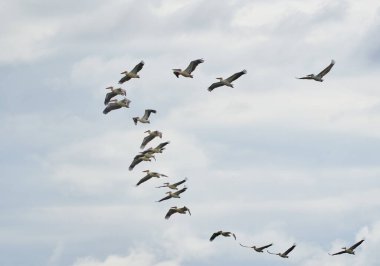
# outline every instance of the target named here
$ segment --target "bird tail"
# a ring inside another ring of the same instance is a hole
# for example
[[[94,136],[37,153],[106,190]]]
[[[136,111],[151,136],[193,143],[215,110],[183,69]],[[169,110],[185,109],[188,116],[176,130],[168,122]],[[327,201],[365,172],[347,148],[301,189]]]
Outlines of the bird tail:
[[[137,121],[138,117],[133,117],[133,122],[134,120],[135,125],[137,125],[138,119]]]

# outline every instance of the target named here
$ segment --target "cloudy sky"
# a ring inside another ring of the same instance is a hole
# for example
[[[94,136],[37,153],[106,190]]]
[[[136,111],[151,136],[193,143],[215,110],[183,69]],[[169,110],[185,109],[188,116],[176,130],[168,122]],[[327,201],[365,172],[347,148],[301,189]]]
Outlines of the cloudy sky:
[[[2,92],[0,99],[1,144],[0,215],[0,266],[211,266],[215,265],[378,266],[380,239],[380,50],[380,4],[378,0],[266,0],[236,1],[198,0],[108,0],[59,1],[53,0],[1,0],[0,5],[0,81]],[[105,87],[116,86],[122,71],[130,69],[142,60],[146,61],[139,78],[123,84],[132,103],[129,109],[122,109],[103,115]],[[163,139],[171,142],[154,163],[143,163],[127,171],[147,129],[163,131]],[[188,177],[188,190],[180,198],[156,204],[166,191],[157,189],[166,180],[154,179],[136,188],[135,184],[143,176],[146,169],[166,174],[170,183]],[[288,260],[240,247],[238,243],[253,245],[273,243],[272,252],[282,252],[296,242],[297,246]],[[249,73],[234,82],[235,88],[221,87],[210,93],[206,88],[219,77],[226,77],[245,68]],[[175,78],[171,68],[185,68],[190,61],[199,58],[206,59],[194,72],[194,79]],[[294,79],[298,76],[318,72],[330,63],[335,58],[336,64],[323,83]],[[337,251],[363,238],[367,239],[357,250],[357,255],[331,257],[326,253]],[[146,107],[157,109],[150,125],[134,125],[131,117],[141,115]],[[174,205],[189,207],[193,216],[175,214],[170,220],[163,219],[167,210]],[[207,241],[212,233],[221,229],[235,232],[238,239],[220,238],[211,243]]]

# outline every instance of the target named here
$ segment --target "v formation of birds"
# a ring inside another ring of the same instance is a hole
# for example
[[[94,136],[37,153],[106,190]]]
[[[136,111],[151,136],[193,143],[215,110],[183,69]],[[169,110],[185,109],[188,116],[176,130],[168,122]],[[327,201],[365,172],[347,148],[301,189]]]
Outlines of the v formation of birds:
[[[106,89],[111,91],[106,94],[104,102],[106,106],[102,113],[107,114],[112,111],[123,107],[128,108],[131,102],[126,96],[126,90],[122,88],[107,87]],[[129,167],[130,172],[137,165],[143,162],[150,162],[152,159],[156,161],[155,154],[163,153],[165,146],[171,142],[167,141],[161,143],[154,148],[152,147],[144,150],[135,156]],[[187,181],[187,177],[185,179],[172,183],[167,182],[157,188],[166,188],[170,189],[163,198],[157,201],[158,202],[169,200],[173,198],[180,198],[180,194],[184,193],[188,188],[183,184]],[[246,70],[242,70],[225,79],[221,78],[217,78],[219,81],[213,83],[206,89],[210,92],[219,87],[225,86],[233,88],[232,82],[248,72]],[[204,59],[197,59],[190,62],[186,69],[172,69],[174,75],[178,78],[181,76],[187,78],[193,78],[192,73],[200,63],[204,63]],[[145,63],[141,61],[130,71],[124,71],[120,73],[124,75],[119,81],[120,85],[134,78],[140,78],[138,73],[142,70]],[[324,75],[328,74],[335,64],[335,60],[331,60],[331,63],[318,74],[309,74],[305,76],[296,79],[305,79],[323,82]],[[143,133],[147,133],[141,144],[140,149],[144,149],[151,141],[158,137],[162,139],[162,132],[156,130],[154,131],[148,130]],[[153,109],[145,109],[144,114],[140,117],[133,117],[132,119],[135,125],[141,123],[150,124],[150,116],[158,112]],[[136,187],[153,178],[167,178],[167,175],[148,170],[144,170],[145,175],[137,182]],[[186,206],[180,207],[174,206],[169,209],[163,218],[168,219],[175,213],[191,215],[190,209]],[[327,253],[332,256],[344,254],[348,254],[355,255],[355,249],[364,242],[364,238],[348,248],[343,247],[342,250],[332,254]],[[220,236],[237,238],[233,232],[219,230],[211,234],[209,242]],[[266,244],[263,246],[249,246],[239,243],[241,247],[249,248],[259,253],[271,247],[274,243]],[[283,258],[288,258],[290,253],[295,249],[296,244],[294,244],[283,252],[274,253],[267,250],[269,254],[277,255]],[[119,100],[115,98],[117,96],[125,96]]]

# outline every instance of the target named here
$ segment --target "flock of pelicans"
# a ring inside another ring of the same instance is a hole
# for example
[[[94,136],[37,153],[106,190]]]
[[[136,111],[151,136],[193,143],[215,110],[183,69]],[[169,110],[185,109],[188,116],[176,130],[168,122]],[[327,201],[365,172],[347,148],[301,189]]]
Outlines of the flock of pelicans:
[[[147,144],[157,137],[162,138],[162,132],[155,130],[156,131],[146,130],[147,135],[143,139],[140,149],[145,149],[141,152],[135,156],[128,170],[133,170],[136,165],[142,162],[147,161],[156,160],[155,154],[162,153],[169,141],[163,142],[158,145],[154,148],[145,148]],[[106,94],[104,102],[106,106],[103,113],[107,114],[111,111],[124,107],[128,109],[131,102],[132,101],[126,98],[126,90],[121,88],[107,87],[110,91]],[[184,184],[187,180],[187,178],[175,183],[165,183],[157,188],[165,187],[169,189],[166,196],[156,202],[160,202],[174,198],[180,198],[180,194],[184,193],[188,189]],[[211,84],[208,88],[210,92],[219,87],[224,86],[233,87],[232,82],[248,72],[244,70],[232,75],[226,79],[220,78],[216,78],[220,81]],[[178,78],[181,76],[188,78],[193,78],[192,73],[198,65],[204,62],[202,58],[190,62],[186,69],[172,69],[174,74]],[[125,75],[119,80],[119,85],[134,78],[140,78],[137,72],[141,71],[144,65],[144,61],[140,61],[131,71],[127,71],[121,72]],[[308,79],[323,82],[323,77],[331,70],[335,63],[333,59],[330,64],[316,75],[310,74],[297,79]],[[132,119],[135,125],[139,123],[149,124],[151,114],[155,114],[156,110],[150,109],[146,109],[142,117],[133,117]],[[174,206],[169,209],[164,218],[168,219],[175,213],[191,215],[190,209],[185,206],[181,207]],[[136,186],[138,186],[154,177],[156,178],[167,177],[166,175],[148,170],[144,170],[145,175],[137,182]],[[331,256],[340,255],[345,253],[355,255],[355,249],[364,242],[364,239],[347,248],[343,246],[342,251],[331,254]],[[209,240],[212,241],[219,236],[228,237],[233,237],[236,241],[236,236],[234,233],[220,230],[212,234]],[[283,258],[288,258],[290,253],[295,249],[296,244],[294,244],[282,253],[273,253],[267,250],[269,254],[277,255]],[[254,246],[239,245],[243,247],[252,249],[257,252],[261,253],[266,249],[272,246],[272,243],[260,247]],[[118,95],[125,96],[120,100],[113,98]],[[179,189],[182,184],[184,186]]]

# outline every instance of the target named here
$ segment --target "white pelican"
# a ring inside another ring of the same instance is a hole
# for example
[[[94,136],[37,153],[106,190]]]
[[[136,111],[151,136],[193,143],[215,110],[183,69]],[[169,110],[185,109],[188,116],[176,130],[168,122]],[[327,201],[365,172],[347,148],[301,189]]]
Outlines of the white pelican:
[[[121,88],[117,88],[115,89],[112,86],[110,87],[105,88],[108,89],[112,90],[108,93],[107,92],[104,102],[105,106],[106,105],[109,103],[112,98],[118,95],[121,95],[126,96],[126,90],[125,90]]]
[[[187,178],[184,179],[178,182],[172,184],[168,183],[165,183],[161,186],[155,188],[159,188],[166,187],[174,190],[178,190],[178,188],[177,187],[182,184],[186,182],[187,180]]]
[[[268,251],[266,251],[270,254],[277,255],[283,258],[288,258],[288,254],[296,247],[296,244],[293,244],[292,246],[283,253],[272,253]]]
[[[108,104],[104,110],[103,109],[103,114],[106,114],[113,110],[119,109],[123,107],[128,108],[129,108],[129,104],[132,102],[129,99],[125,98],[119,101],[115,99],[114,100],[110,100]]]
[[[130,172],[135,166],[143,161],[151,161],[152,158],[155,159],[155,156],[152,154],[151,154],[147,153],[149,154],[144,154],[136,155],[133,160],[130,166],[129,167]]]
[[[146,123],[150,123],[149,118],[150,114],[152,113],[156,113],[156,110],[150,109],[146,109],[144,113],[143,117],[139,118],[141,117],[133,117],[133,122],[134,120],[135,125],[137,125],[137,122]]]
[[[174,74],[175,74],[178,79],[181,74],[183,77],[192,78],[193,78],[193,74],[192,76],[191,74],[195,69],[198,65],[199,64],[204,62],[204,60],[202,59],[199,59],[191,61],[187,68],[185,70],[179,69],[172,69]]]
[[[167,177],[167,175],[162,174],[155,172],[153,172],[149,170],[145,170],[141,172],[145,172],[146,174],[143,178],[142,177],[136,185],[137,186],[147,181],[153,177],[159,178],[162,177]]]
[[[140,63],[135,66],[132,70],[133,71],[128,72],[128,71],[121,72],[121,74],[125,74],[125,76],[124,77],[120,79],[119,84],[121,84],[131,79],[132,78],[140,78],[140,77],[137,73],[142,69],[144,65],[144,61],[141,61]]]
[[[233,84],[230,83],[237,79],[241,76],[247,73],[247,71],[245,70],[238,72],[234,74],[228,78],[226,79],[220,78],[216,78],[220,80],[219,82],[216,82],[211,85],[208,89],[210,92],[216,88],[221,86],[225,86],[232,87],[233,89]]]
[[[322,79],[331,69],[334,66],[335,62],[334,60],[331,60],[331,62],[329,66],[328,66],[318,74],[317,75],[311,74],[308,75],[304,77],[298,78],[299,79],[312,79],[316,81],[323,82],[323,79]]]
[[[147,135],[143,140],[142,145],[141,143],[140,149],[144,149],[146,145],[156,137],[158,137],[162,138],[162,132],[156,130],[157,131],[155,131],[148,130],[143,133],[148,133],[148,137]]]
[[[182,189],[175,192],[174,193],[170,191],[165,193],[166,194],[167,194],[169,195],[163,198],[156,202],[161,202],[165,200],[167,200],[171,198],[180,198],[180,194],[186,191],[187,189],[187,187],[186,187],[182,188]]]
[[[250,247],[251,246],[246,246],[239,243],[242,247],[250,248],[255,250],[257,252],[262,253],[264,249],[268,248],[273,245],[272,243],[261,247],[256,247],[255,245]]]
[[[175,206],[173,207],[171,207],[165,216],[165,219],[169,219],[171,215],[173,215],[175,213],[186,214],[187,211],[191,217],[191,215],[190,210],[185,206],[181,207],[183,208],[178,208]]]
[[[328,253],[330,254],[329,255],[333,256],[342,254],[346,253],[348,254],[355,255],[355,251],[354,250],[365,241],[363,240],[365,239],[361,240],[352,246],[348,248],[344,247],[342,249],[344,250],[333,254]]]
[[[212,241],[217,237],[221,235],[225,237],[230,237],[232,235],[236,241],[236,235],[234,233],[230,232],[219,231],[214,233],[213,233],[211,237],[210,236],[210,241]]]

